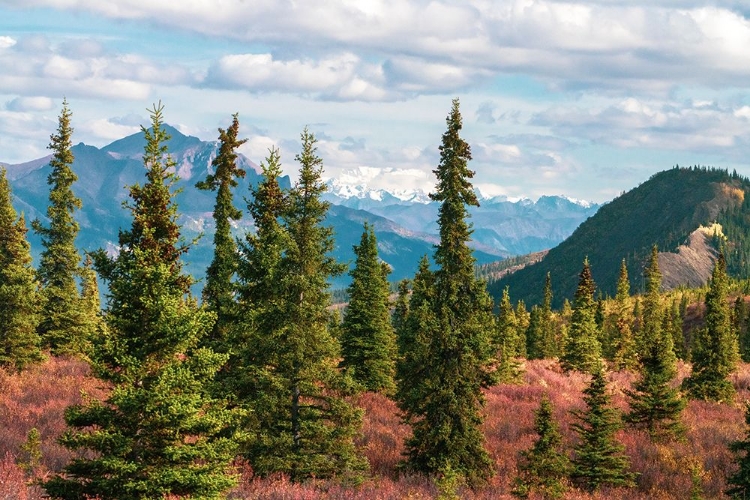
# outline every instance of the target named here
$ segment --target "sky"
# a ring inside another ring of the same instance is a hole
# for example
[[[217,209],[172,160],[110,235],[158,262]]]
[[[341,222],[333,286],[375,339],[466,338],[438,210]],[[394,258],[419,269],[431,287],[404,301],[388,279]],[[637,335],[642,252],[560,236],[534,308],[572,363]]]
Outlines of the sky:
[[[0,0],[0,162],[16,164],[45,156],[64,97],[73,112],[74,141],[101,147],[149,124],[148,109],[161,100],[166,121],[185,133],[213,141],[239,112],[244,154],[260,164],[272,146],[280,148],[285,172],[294,175],[301,131],[306,126],[316,135],[327,178],[358,178],[351,171],[362,173],[373,188],[433,188],[438,149],[452,98],[460,98],[464,137],[472,147],[473,184],[485,195],[514,198],[559,195],[596,202],[608,201],[672,166],[704,165],[730,169],[750,177],[750,0],[503,0],[315,0]]]

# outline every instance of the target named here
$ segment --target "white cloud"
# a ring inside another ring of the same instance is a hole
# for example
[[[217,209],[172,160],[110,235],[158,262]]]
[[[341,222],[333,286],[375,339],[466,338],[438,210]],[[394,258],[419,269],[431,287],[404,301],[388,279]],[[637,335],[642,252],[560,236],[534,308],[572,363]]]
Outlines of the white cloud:
[[[54,108],[53,100],[48,97],[31,97],[17,97],[13,99],[6,104],[6,108],[11,111],[47,111]]]
[[[5,49],[9,48],[13,46],[17,43],[15,39],[11,37],[7,36],[0,36],[0,49]]]

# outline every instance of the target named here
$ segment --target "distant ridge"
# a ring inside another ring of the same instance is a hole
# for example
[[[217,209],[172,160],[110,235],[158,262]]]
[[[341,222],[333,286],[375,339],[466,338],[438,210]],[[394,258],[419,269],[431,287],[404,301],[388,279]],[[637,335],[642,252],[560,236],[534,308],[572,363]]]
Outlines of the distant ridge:
[[[541,303],[545,275],[550,272],[553,289],[553,305],[559,308],[565,298],[572,300],[584,258],[588,257],[598,292],[614,296],[621,261],[625,259],[628,269],[632,293],[642,290],[642,271],[645,260],[654,244],[658,245],[660,252],[677,252],[678,246],[689,243],[693,233],[701,226],[708,226],[717,221],[721,222],[747,206],[746,220],[750,220],[750,207],[747,202],[750,197],[750,181],[724,170],[700,167],[684,168],[677,167],[656,174],[644,183],[601,207],[596,214],[584,222],[564,241],[550,250],[540,262],[530,265],[489,284],[491,295],[498,297],[508,285],[512,300],[524,300],[528,305]],[[665,266],[663,282],[673,287],[685,284],[706,283],[705,263],[692,273],[683,265]],[[730,268],[738,269],[731,252],[746,252],[748,245],[728,236],[728,240],[722,244],[727,248]],[[713,262],[716,246],[722,239],[708,236],[708,245],[702,245],[695,239],[694,248],[702,248],[703,256]],[[736,224],[744,218],[736,215],[728,233],[748,234],[750,227],[738,228]]]

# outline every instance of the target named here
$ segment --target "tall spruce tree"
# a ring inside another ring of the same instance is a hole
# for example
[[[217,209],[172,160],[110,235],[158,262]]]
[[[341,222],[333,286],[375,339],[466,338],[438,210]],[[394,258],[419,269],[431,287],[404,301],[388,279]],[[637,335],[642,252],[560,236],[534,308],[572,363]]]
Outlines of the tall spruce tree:
[[[583,264],[583,268],[580,274],[578,287],[575,296],[571,321],[564,353],[562,360],[562,365],[565,370],[576,370],[591,373],[597,370],[601,363],[601,346],[599,340],[599,332],[596,322],[596,302],[594,298],[595,286],[590,269],[587,257]]]
[[[526,499],[531,492],[537,492],[545,498],[560,498],[568,488],[567,479],[571,471],[571,462],[565,453],[561,450],[562,440],[558,427],[553,415],[553,408],[548,396],[542,398],[539,408],[535,413],[534,429],[538,436],[531,449],[522,452],[519,467],[519,476],[515,479],[513,494]]]
[[[203,190],[216,191],[216,199],[213,216],[215,222],[214,245],[214,257],[206,272],[206,282],[202,292],[203,300],[209,310],[214,312],[217,317],[208,343],[218,352],[227,352],[226,337],[234,305],[235,286],[233,282],[238,260],[236,244],[231,234],[230,220],[240,220],[242,213],[234,206],[232,188],[237,186],[237,178],[244,178],[246,173],[236,165],[238,147],[245,143],[247,139],[238,139],[239,127],[238,114],[233,114],[232,124],[225,130],[219,127],[219,152],[212,162],[214,173],[208,175],[206,179],[197,183],[196,188]]]
[[[53,152],[49,165],[51,169],[47,181],[50,186],[49,203],[46,214],[50,224],[46,228],[40,219],[32,221],[32,229],[41,236],[43,248],[37,273],[42,289],[42,314],[38,329],[44,347],[49,347],[54,354],[77,353],[84,351],[88,340],[84,337],[90,329],[81,310],[80,295],[77,285],[81,258],[75,244],[80,225],[74,220],[74,212],[81,208],[81,200],[73,194],[72,185],[78,180],[73,170],[71,112],[65,99],[58,121],[57,134],[51,134],[49,147]]]
[[[658,265],[658,248],[654,246],[645,272],[646,292],[643,301],[642,349],[640,355],[640,378],[634,385],[634,389],[625,391],[629,398],[630,412],[625,416],[625,420],[637,427],[646,429],[654,440],[667,440],[683,436],[685,429],[681,422],[681,414],[686,404],[672,382],[677,373],[676,358],[673,348],[671,332],[663,328],[664,309],[661,303],[661,275]]]
[[[390,287],[387,277],[390,272],[390,267],[379,259],[376,238],[373,227],[366,222],[359,246],[354,245],[354,252],[356,257],[355,266],[350,272],[352,282],[348,288],[349,302],[344,314],[341,339],[342,358],[341,366],[351,374],[366,390],[390,393],[395,389],[394,377],[395,373],[396,340],[391,320],[389,295]]]
[[[498,315],[496,321],[498,356],[498,365],[497,369],[499,382],[509,383],[518,382],[521,376],[521,365],[517,358],[525,355],[525,339],[519,330],[518,322],[510,298],[508,286],[503,291],[498,308]]]
[[[529,359],[547,359],[559,356],[561,352],[555,333],[555,327],[553,322],[551,305],[553,296],[552,292],[551,275],[548,271],[545,281],[542,304],[536,308],[532,308],[531,319],[527,336],[527,355]]]
[[[479,206],[470,181],[474,173],[466,166],[471,157],[470,146],[459,136],[462,126],[459,101],[455,99],[447,119],[447,130],[443,135],[440,150],[440,163],[434,172],[437,177],[436,192],[430,195],[432,200],[440,203],[438,219],[440,242],[435,252],[434,295],[429,306],[429,336],[425,339],[423,331],[413,333],[418,342],[427,342],[417,350],[429,353],[413,371],[403,375],[411,377],[425,397],[417,401],[410,397],[399,401],[405,420],[412,427],[412,435],[405,444],[410,469],[430,474],[459,474],[471,483],[488,478],[492,473],[491,461],[485,448],[481,428],[484,399],[481,389],[494,382],[493,305],[483,282],[476,280],[474,272],[475,260],[467,244],[471,235],[467,206]]]
[[[26,238],[27,230],[23,216],[18,217],[11,203],[11,192],[5,169],[0,169],[0,366],[21,370],[27,366],[42,360],[39,337],[36,330],[39,319],[39,309],[40,301],[38,286],[30,252],[30,246]]]
[[[113,499],[150,499],[168,496],[208,499],[219,498],[237,480],[228,469],[235,450],[234,436],[220,437],[232,419],[221,401],[213,400],[205,388],[227,357],[196,346],[212,326],[215,316],[201,307],[188,295],[192,279],[182,272],[181,256],[188,249],[182,244],[173,189],[176,176],[165,143],[169,138],[163,126],[162,105],[151,109],[152,129],[143,129],[146,141],[143,158],[147,183],[130,187],[132,227],[119,235],[120,253],[112,259],[101,250],[95,255],[96,267],[109,285],[106,335],[99,340],[92,354],[94,374],[113,388],[104,401],[88,400],[65,411],[69,429],[59,440],[65,447],[82,452],[65,467],[63,474],[52,477],[44,485],[51,498],[76,499],[93,497]]]
[[[611,349],[611,358],[616,369],[634,369],[638,367],[638,355],[633,330],[633,315],[630,297],[630,285],[626,263],[624,258],[621,264],[613,310],[610,319],[610,326],[609,345]]]
[[[733,334],[730,322],[730,312],[727,298],[728,288],[728,279],[724,254],[720,253],[713,269],[710,286],[705,298],[706,314],[706,326],[697,332],[692,349],[692,374],[682,382],[690,398],[724,402],[730,402],[734,399],[735,389],[727,377],[736,369],[739,358],[738,341]]]
[[[629,470],[629,459],[623,452],[625,447],[616,440],[615,432],[621,428],[619,413],[611,404],[611,400],[606,388],[606,381],[601,363],[593,372],[590,384],[584,391],[584,401],[587,407],[585,411],[574,411],[573,415],[578,419],[572,426],[578,435],[581,442],[574,448],[573,469],[571,475],[572,480],[586,490],[593,491],[604,485],[619,487],[629,487],[634,485],[634,476]]]
[[[730,449],[735,455],[735,462],[737,466],[737,470],[727,478],[728,487],[726,494],[732,498],[745,500],[750,494],[750,402],[745,402],[744,414],[745,424],[745,438],[734,442],[730,443]]]
[[[323,225],[329,205],[320,198],[326,188],[321,178],[323,168],[322,159],[317,156],[315,136],[306,129],[302,133],[302,150],[295,158],[300,164],[298,181],[285,198],[281,195],[276,180],[278,169],[278,153],[272,152],[261,193],[263,197],[252,209],[258,232],[256,239],[250,239],[246,278],[249,287],[246,293],[254,308],[245,357],[247,365],[238,367],[251,373],[255,380],[249,380],[248,401],[258,425],[258,436],[247,449],[247,455],[256,474],[286,473],[295,482],[312,477],[323,478],[335,477],[356,480],[367,465],[353,442],[361,427],[361,412],[350,404],[345,397],[354,385],[339,372],[340,347],[330,330],[330,312],[329,279],[343,272],[343,268],[330,254],[334,245],[332,228]],[[274,225],[278,208],[281,226]],[[264,261],[270,266],[263,271]]]

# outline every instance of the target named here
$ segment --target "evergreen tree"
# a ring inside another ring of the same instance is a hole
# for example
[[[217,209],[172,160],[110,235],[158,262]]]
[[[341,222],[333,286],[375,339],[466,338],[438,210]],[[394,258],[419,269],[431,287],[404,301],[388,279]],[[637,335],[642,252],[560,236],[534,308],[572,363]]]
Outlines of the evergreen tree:
[[[499,350],[498,359],[498,381],[506,383],[511,383],[519,381],[522,369],[520,364],[517,359],[525,354],[525,346],[524,337],[520,334],[516,317],[511,302],[507,286],[503,292],[498,308],[499,312],[496,322],[497,338],[496,342]],[[523,345],[523,351],[520,350]]]
[[[40,341],[36,330],[39,319],[39,300],[38,287],[30,253],[30,246],[26,237],[27,231],[23,215],[18,218],[11,202],[11,192],[5,169],[0,169],[0,365],[20,370],[43,359],[39,346]]]
[[[545,281],[544,292],[544,298],[541,306],[537,308],[536,313],[532,307],[531,319],[527,336],[527,351],[529,359],[548,359],[556,357],[560,355],[561,350],[555,335],[555,326],[553,322],[551,306],[553,297],[552,293],[551,276],[548,271]]]
[[[43,249],[37,274],[42,287],[42,314],[38,329],[43,345],[50,348],[54,354],[83,352],[87,341],[85,335],[90,329],[81,310],[80,295],[76,281],[79,271],[81,257],[74,244],[80,228],[74,217],[74,212],[81,208],[81,200],[74,195],[71,187],[78,179],[71,167],[73,162],[71,115],[67,102],[63,100],[63,107],[59,117],[57,133],[52,135],[49,147],[53,152],[49,165],[51,169],[47,181],[50,186],[49,203],[46,214],[49,221],[49,227],[45,227],[39,219],[32,221],[32,229],[42,237]]]
[[[678,359],[686,359],[685,342],[683,331],[683,318],[680,309],[680,304],[676,296],[672,299],[671,307],[664,313],[664,331],[671,336],[673,343],[675,355]]]
[[[395,335],[391,321],[389,296],[390,288],[387,277],[390,272],[390,266],[379,261],[376,237],[372,227],[366,222],[359,246],[354,245],[354,252],[356,256],[355,267],[350,273],[352,281],[348,289],[350,300],[344,314],[341,343],[343,357],[341,366],[350,372],[355,380],[363,385],[367,390],[391,392],[395,389],[394,381],[396,346]]]
[[[306,129],[302,134],[302,150],[295,158],[300,164],[299,179],[285,198],[277,187],[278,153],[273,150],[269,159],[264,184],[260,187],[261,200],[255,200],[252,213],[259,231],[250,246],[246,295],[251,301],[251,329],[243,358],[247,364],[236,368],[250,372],[247,402],[258,424],[258,437],[248,446],[247,455],[255,473],[263,476],[279,472],[288,474],[294,482],[312,477],[321,478],[335,477],[356,480],[367,465],[353,443],[361,425],[361,412],[345,399],[355,385],[339,371],[340,345],[330,330],[330,312],[329,278],[341,274],[344,268],[329,255],[334,246],[332,228],[323,225],[329,205],[320,198],[326,188],[321,178],[323,167],[322,160],[317,156],[315,136]],[[278,212],[280,225],[274,223]]]
[[[750,361],[750,323],[748,315],[749,313],[748,308],[745,302],[745,296],[742,292],[735,301],[735,305],[733,311],[733,321],[734,327],[738,341],[741,361],[745,362]]]
[[[392,326],[397,340],[397,356],[399,351],[398,346],[398,339],[402,336],[407,320],[409,312],[410,286],[410,282],[408,279],[404,279],[398,282],[398,291],[393,313],[391,317]]]
[[[412,283],[411,295],[408,297],[407,282],[402,280],[399,289],[399,295],[394,316],[398,353],[396,368],[397,389],[395,398],[400,408],[416,408],[428,397],[431,389],[422,382],[428,375],[430,355],[431,357],[430,340],[437,330],[436,319],[432,309],[435,295],[435,277],[427,257],[423,255]],[[408,298],[408,302],[404,301],[404,296]]]
[[[553,416],[553,409],[549,397],[545,395],[542,399],[538,410],[536,411],[534,429],[538,437],[531,449],[522,452],[519,467],[519,476],[515,479],[514,495],[525,498],[533,491],[540,493],[544,498],[560,498],[567,489],[567,478],[571,471],[571,463],[567,456],[561,451],[562,439]]]
[[[435,172],[438,181],[436,193],[431,194],[431,199],[440,203],[438,221],[440,241],[435,253],[434,295],[430,312],[433,320],[426,346],[421,348],[430,354],[423,359],[424,364],[406,375],[414,380],[425,396],[421,401],[399,400],[405,419],[412,429],[412,435],[407,441],[408,466],[414,470],[432,474],[456,473],[472,483],[489,477],[492,473],[491,461],[485,448],[481,428],[484,399],[481,389],[494,381],[493,305],[484,283],[475,279],[474,268],[475,260],[467,244],[471,234],[467,206],[479,206],[470,181],[474,174],[466,164],[471,158],[470,146],[458,135],[463,126],[457,98],[447,118],[447,129],[442,138],[440,162]]]
[[[595,318],[596,312],[596,304],[594,297],[595,285],[591,275],[588,259],[585,259],[583,265],[575,298],[571,322],[564,354],[562,358],[562,365],[565,370],[575,370],[592,373],[601,364],[601,347]]]
[[[209,344],[218,352],[227,352],[226,339],[227,329],[230,322],[233,308],[235,287],[232,281],[237,267],[237,249],[231,233],[230,221],[240,219],[242,214],[233,204],[232,188],[237,186],[237,178],[244,178],[246,172],[236,165],[237,156],[236,149],[246,142],[246,139],[238,139],[239,125],[238,115],[234,113],[232,123],[227,130],[219,128],[219,138],[220,144],[218,153],[212,162],[214,173],[208,175],[206,179],[195,184],[198,189],[216,191],[216,200],[213,215],[216,228],[214,236],[214,257],[206,272],[206,282],[202,292],[202,298],[208,309],[216,314],[217,318],[210,336]]]
[[[672,382],[677,373],[675,356],[672,346],[672,334],[662,328],[663,309],[661,303],[661,274],[658,267],[658,250],[654,245],[649,263],[645,271],[646,291],[643,302],[642,351],[640,355],[641,367],[640,379],[634,384],[634,390],[625,390],[629,397],[631,410],[625,417],[626,421],[638,427],[645,428],[654,440],[663,440],[679,437],[685,432],[681,421],[681,414],[686,402],[681,398],[678,390],[672,387]]]
[[[623,258],[619,275],[613,313],[610,318],[610,325],[611,333],[609,337],[609,344],[611,348],[611,358],[616,369],[635,369],[638,365],[638,355],[636,349],[636,343],[633,334],[633,315],[630,304],[630,285],[626,263]]]
[[[750,403],[745,401],[745,408],[744,415],[746,427],[745,432],[745,439],[730,443],[730,449],[735,455],[738,468],[727,480],[729,488],[725,493],[734,499],[746,499],[750,493]]]
[[[629,470],[629,458],[623,454],[624,446],[616,440],[615,433],[621,426],[618,411],[612,407],[610,398],[606,390],[606,383],[601,365],[594,370],[590,384],[584,391],[584,401],[587,407],[586,411],[573,411],[574,416],[579,420],[572,425],[580,439],[580,443],[575,447],[571,477],[574,481],[585,489],[593,491],[604,485],[629,487],[634,485],[634,476]]]
[[[192,279],[182,272],[181,255],[188,249],[182,244],[173,189],[176,176],[165,143],[169,137],[163,127],[161,104],[151,111],[152,129],[142,128],[146,141],[143,158],[148,182],[130,187],[132,226],[119,234],[120,252],[116,258],[109,258],[102,250],[94,255],[97,268],[109,286],[106,336],[98,340],[92,355],[94,373],[113,388],[104,402],[90,400],[67,409],[66,419],[69,429],[59,440],[66,448],[82,452],[65,467],[63,474],[53,477],[43,484],[51,498],[76,499],[95,497],[113,499],[151,499],[174,495],[184,498],[218,499],[237,479],[229,473],[229,464],[235,452],[235,436],[219,437],[232,419],[222,403],[208,396],[206,387],[227,357],[196,347],[202,336],[207,334],[215,318],[213,314],[199,307],[188,294]]]
[[[89,339],[95,344],[104,333],[105,324],[103,319],[101,307],[100,293],[97,280],[97,274],[93,267],[93,260],[88,253],[84,259],[84,264],[81,270],[81,297],[82,313],[85,318],[85,324],[89,327],[85,337]]]
[[[731,329],[729,305],[727,300],[728,280],[724,255],[720,253],[713,269],[710,286],[705,298],[706,314],[706,326],[697,332],[692,351],[692,374],[683,381],[683,387],[691,398],[726,402],[734,400],[735,391],[728,377],[736,368],[739,357],[738,342]]]

